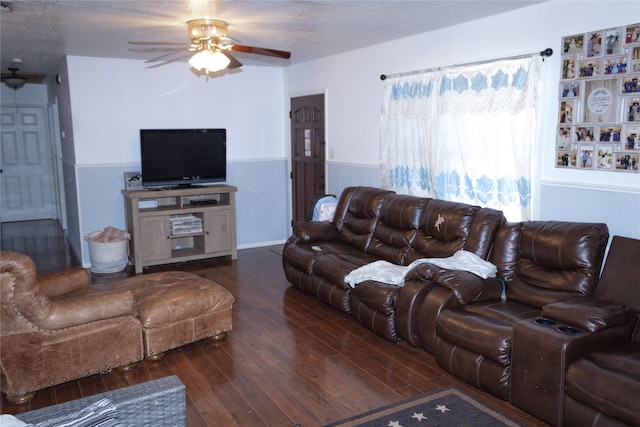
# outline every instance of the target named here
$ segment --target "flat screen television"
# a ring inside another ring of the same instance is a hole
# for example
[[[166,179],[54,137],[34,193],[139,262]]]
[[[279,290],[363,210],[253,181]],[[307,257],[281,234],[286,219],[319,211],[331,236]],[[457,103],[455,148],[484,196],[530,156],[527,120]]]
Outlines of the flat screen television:
[[[226,129],[140,129],[140,135],[142,183],[144,188],[166,188],[202,185],[226,181]]]

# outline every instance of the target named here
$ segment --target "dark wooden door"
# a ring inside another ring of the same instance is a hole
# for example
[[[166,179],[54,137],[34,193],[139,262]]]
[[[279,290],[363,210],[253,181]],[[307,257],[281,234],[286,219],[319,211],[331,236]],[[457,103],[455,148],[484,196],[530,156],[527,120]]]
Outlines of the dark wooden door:
[[[291,123],[292,203],[293,207],[292,218],[293,222],[302,221],[310,214],[312,209],[311,202],[314,197],[325,194],[325,145],[324,94],[291,98]]]

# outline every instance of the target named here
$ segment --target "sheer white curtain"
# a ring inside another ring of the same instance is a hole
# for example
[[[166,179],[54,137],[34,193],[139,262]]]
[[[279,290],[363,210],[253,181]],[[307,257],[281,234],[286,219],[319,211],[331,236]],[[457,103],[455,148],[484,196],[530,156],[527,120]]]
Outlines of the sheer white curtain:
[[[519,59],[501,60],[485,64],[444,68],[436,71],[387,79],[382,103],[380,158],[383,187],[401,193],[463,202],[502,210],[509,221],[531,220],[531,177],[534,158],[534,146],[537,136],[537,119],[536,114],[542,58],[533,56]]]

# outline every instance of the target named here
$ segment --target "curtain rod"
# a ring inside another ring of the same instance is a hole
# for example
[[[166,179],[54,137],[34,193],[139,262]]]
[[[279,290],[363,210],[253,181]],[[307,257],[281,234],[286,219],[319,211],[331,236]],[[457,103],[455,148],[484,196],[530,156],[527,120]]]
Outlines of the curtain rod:
[[[489,60],[479,61],[462,64],[457,64],[449,67],[462,66],[479,65],[496,61],[501,60],[507,60],[524,58],[533,55],[533,54],[525,54],[494,59]],[[391,75],[381,74],[380,76],[380,80],[384,80],[390,77],[398,77],[440,70],[448,67],[435,67],[433,68],[402,73],[390,74]],[[545,57],[552,56],[553,52],[552,48],[547,48],[547,49],[540,51],[538,55]]]

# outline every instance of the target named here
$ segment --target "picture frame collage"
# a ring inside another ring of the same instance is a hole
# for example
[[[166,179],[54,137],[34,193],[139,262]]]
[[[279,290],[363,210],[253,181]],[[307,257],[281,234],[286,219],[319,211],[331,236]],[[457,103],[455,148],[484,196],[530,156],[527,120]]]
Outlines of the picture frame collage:
[[[558,92],[559,108],[556,137],[556,167],[617,172],[640,173],[640,23],[562,37],[561,73]]]

